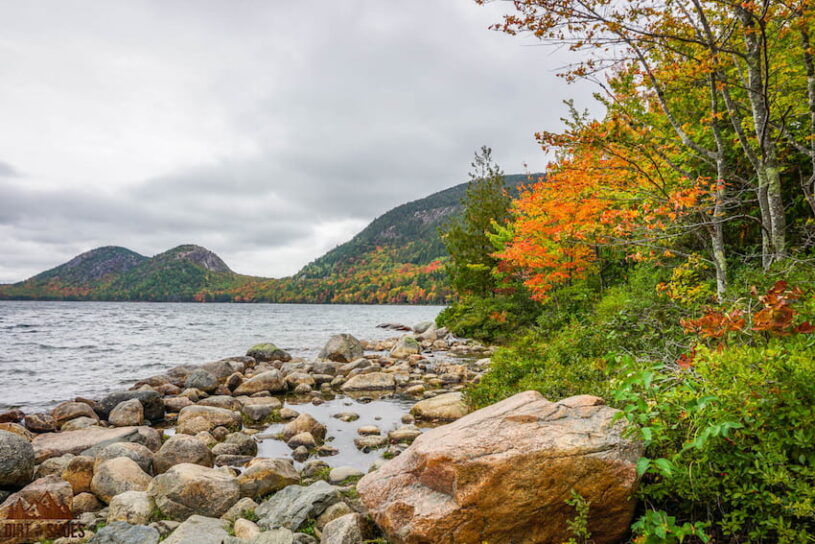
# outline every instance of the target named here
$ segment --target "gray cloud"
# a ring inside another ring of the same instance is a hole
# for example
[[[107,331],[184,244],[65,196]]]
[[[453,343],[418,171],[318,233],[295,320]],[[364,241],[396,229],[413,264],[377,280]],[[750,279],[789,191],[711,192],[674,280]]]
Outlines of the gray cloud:
[[[0,177],[17,177],[20,175],[14,167],[6,162],[0,161]]]
[[[503,6],[478,7],[472,2],[350,0],[340,3],[297,3],[199,0],[167,3],[156,0],[96,2],[73,0],[43,4],[14,0],[0,4],[0,115],[6,128],[0,138],[0,182],[0,281],[17,281],[98,245],[116,244],[150,255],[185,242],[200,243],[219,253],[235,271],[272,276],[289,274],[361,229],[367,222],[391,208],[466,180],[473,151],[483,144],[491,145],[506,172],[543,169],[547,160],[532,139],[534,131],[558,129],[565,97],[590,106],[590,87],[566,85],[553,74],[569,58],[487,30]]]

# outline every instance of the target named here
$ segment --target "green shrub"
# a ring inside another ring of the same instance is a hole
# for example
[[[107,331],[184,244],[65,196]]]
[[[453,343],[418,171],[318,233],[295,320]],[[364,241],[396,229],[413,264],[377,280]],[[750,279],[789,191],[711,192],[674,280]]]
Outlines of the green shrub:
[[[467,392],[469,403],[480,408],[498,401],[524,390],[537,390],[550,400],[556,400],[577,394],[595,394],[602,397],[609,392],[607,375],[605,371],[606,353],[602,334],[578,322],[575,322],[543,340],[539,333],[533,332],[526,335],[509,347],[500,349],[494,354],[490,368],[479,383],[469,388]]]
[[[678,370],[662,367],[639,369],[629,360],[626,380],[620,381],[615,398],[647,444],[647,457],[640,460],[639,469],[646,474],[641,494],[647,502],[681,520],[676,524],[707,523],[717,542],[781,543],[786,544],[815,542],[815,379],[815,338],[801,335],[771,339],[756,346],[734,346],[721,350],[699,349],[691,370]],[[645,516],[638,525],[643,543],[674,542],[646,530]]]
[[[482,297],[470,296],[445,308],[436,319],[437,324],[447,328],[455,334],[462,337],[471,338],[493,343],[503,343],[523,329],[534,324],[539,308],[538,304],[524,297],[498,296],[486,298]]]
[[[657,294],[655,289],[659,271],[643,267],[639,272],[633,273],[626,284],[608,289],[601,297],[590,297],[580,285],[571,286],[564,292],[582,294],[568,304],[555,298],[545,306],[536,326],[518,337],[511,345],[499,349],[492,358],[492,364],[480,383],[468,389],[468,399],[473,406],[481,407],[498,401],[523,390],[536,390],[552,401],[578,394],[591,394],[607,398],[610,393],[608,360],[611,353],[628,353],[638,357],[667,361],[674,361],[686,347],[687,341],[679,324],[680,309],[668,299]]]

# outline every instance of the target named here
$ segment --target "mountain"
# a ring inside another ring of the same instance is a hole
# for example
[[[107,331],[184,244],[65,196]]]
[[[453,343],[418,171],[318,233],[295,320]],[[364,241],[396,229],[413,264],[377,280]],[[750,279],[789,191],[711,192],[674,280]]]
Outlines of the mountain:
[[[0,298],[51,299],[76,299],[87,298],[98,286],[131,270],[149,258],[125,248],[116,246],[104,246],[83,253],[63,264],[36,275],[20,283],[0,287]]]
[[[176,301],[192,300],[199,291],[231,285],[237,276],[220,257],[205,248],[194,245],[181,245],[146,260],[121,274],[108,284],[101,286],[94,295],[98,299],[117,300],[143,300]]]
[[[425,303],[444,304],[452,298],[443,265],[446,255],[438,229],[461,210],[461,201],[466,194],[467,182],[421,199],[398,206],[377,218],[351,240],[333,249],[306,266],[292,277],[277,279],[253,277],[234,273],[216,253],[195,245],[182,245],[150,258],[121,247],[102,247],[84,253],[64,264],[13,285],[0,285],[0,299],[89,300],[342,303]],[[506,176],[507,185],[512,194],[529,179],[526,175]]]
[[[304,267],[296,276],[304,278],[321,278],[329,275],[337,269],[364,260],[365,256],[379,248],[386,247],[395,248],[394,258],[397,262],[415,264],[426,264],[446,256],[446,251],[439,235],[439,229],[454,215],[461,211],[461,204],[469,184],[465,182],[421,199],[404,204],[392,209],[374,220],[350,241],[338,246]],[[528,183],[529,176],[525,174],[505,175],[505,183],[512,194],[517,194],[519,186]]]
[[[56,279],[69,286],[89,286],[109,276],[121,274],[130,270],[145,261],[148,258],[126,248],[115,246],[105,246],[88,251],[77,256],[66,263],[41,273],[26,281],[40,286]]]

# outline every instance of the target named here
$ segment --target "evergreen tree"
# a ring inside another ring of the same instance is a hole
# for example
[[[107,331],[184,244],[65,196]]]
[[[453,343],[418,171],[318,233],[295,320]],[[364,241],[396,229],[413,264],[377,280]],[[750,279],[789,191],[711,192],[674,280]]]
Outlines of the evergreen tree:
[[[488,235],[494,233],[493,223],[505,224],[510,216],[509,211],[511,200],[505,189],[503,172],[498,165],[493,162],[491,149],[483,145],[480,151],[476,152],[466,194],[462,201],[464,212],[450,221],[442,230],[442,237],[450,258],[447,268],[452,288],[461,296],[473,295],[488,296],[497,285],[491,272],[498,262],[492,255],[496,250]]]

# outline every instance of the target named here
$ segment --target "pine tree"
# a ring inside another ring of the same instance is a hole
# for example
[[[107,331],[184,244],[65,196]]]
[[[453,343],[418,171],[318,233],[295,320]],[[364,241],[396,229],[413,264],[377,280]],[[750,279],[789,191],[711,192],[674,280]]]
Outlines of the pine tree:
[[[450,221],[442,230],[442,237],[450,257],[447,270],[453,289],[461,296],[473,295],[487,296],[497,287],[492,272],[498,261],[491,255],[496,251],[488,235],[494,233],[494,222],[503,225],[509,218],[509,209],[511,201],[504,186],[504,174],[498,165],[493,162],[491,149],[483,145],[479,152],[476,151],[466,195],[462,201],[464,208],[463,213]]]

